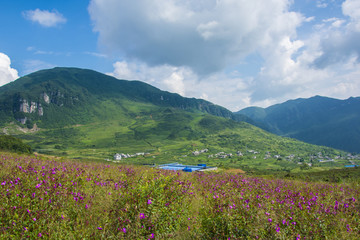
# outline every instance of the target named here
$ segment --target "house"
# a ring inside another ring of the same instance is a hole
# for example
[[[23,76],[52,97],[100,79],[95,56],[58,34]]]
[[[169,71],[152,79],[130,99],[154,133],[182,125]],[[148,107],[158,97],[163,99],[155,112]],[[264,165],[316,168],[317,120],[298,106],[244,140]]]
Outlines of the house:
[[[237,156],[243,156],[243,155],[241,151],[237,151]]]
[[[117,153],[114,155],[114,160],[116,161],[120,161],[122,158],[121,154]]]
[[[199,151],[195,151],[191,153],[195,156],[198,156],[200,154]]]

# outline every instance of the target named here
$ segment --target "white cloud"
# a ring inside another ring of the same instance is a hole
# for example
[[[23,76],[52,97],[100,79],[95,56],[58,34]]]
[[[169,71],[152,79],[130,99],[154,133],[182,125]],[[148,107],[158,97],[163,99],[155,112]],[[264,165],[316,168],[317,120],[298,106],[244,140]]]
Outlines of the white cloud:
[[[19,78],[17,70],[13,68],[11,68],[11,61],[9,57],[5,54],[0,52],[0,86],[2,86]]]
[[[360,76],[359,64],[360,50],[360,35],[355,26],[358,20],[356,6],[352,0],[344,1],[343,8],[343,13],[350,16],[350,21],[338,18],[331,18],[323,20],[323,24],[317,26],[316,31],[308,38],[301,41],[297,40],[285,39],[278,44],[269,49],[268,55],[264,56],[265,62],[261,72],[256,78],[252,86],[251,103],[264,106],[296,98],[303,97],[310,97],[316,95],[320,95],[338,98],[346,98],[359,95],[360,85],[358,80]],[[347,12],[344,7],[351,3],[351,12]]]
[[[249,80],[245,80],[240,78],[237,73],[229,74],[233,76],[230,77],[223,73],[215,73],[207,76],[200,81],[198,75],[193,72],[190,68],[184,67],[177,67],[166,65],[150,67],[144,63],[136,62],[130,62],[122,61],[114,63],[114,71],[108,74],[116,77],[120,79],[140,80],[166,91],[174,92],[186,97],[192,97],[201,98],[207,100],[235,111],[249,104],[249,91],[248,93]]]
[[[323,21],[315,21],[315,17],[306,17],[301,14],[289,10],[290,0],[249,1],[241,0],[153,0],[139,0],[135,2],[110,0],[92,0],[89,6],[89,12],[94,23],[94,30],[99,33],[100,45],[123,60],[115,63],[113,75],[119,78],[141,80],[167,91],[176,92],[184,96],[202,98],[236,111],[250,105],[267,106],[294,98],[318,95],[340,98],[359,95],[360,87],[358,81],[360,74],[359,61],[360,45],[358,0],[346,0],[342,6],[344,17],[329,18]],[[257,55],[262,61],[255,60],[259,68],[258,73],[253,69],[251,75],[247,74],[246,67],[251,65],[245,57]],[[301,33],[302,39],[297,37],[297,30],[303,24],[313,24],[313,32],[308,35]],[[317,1],[318,7],[326,7],[327,1]]]
[[[107,58],[108,56],[104,54],[96,52],[91,52],[87,51],[83,53],[85,54],[96,57],[101,58]]]
[[[24,74],[29,74],[39,70],[48,69],[56,67],[57,66],[40,60],[26,60],[24,63],[25,68],[24,72],[26,73]]]
[[[316,5],[318,8],[326,8],[328,5],[329,4],[325,2],[327,1],[321,0],[317,0]]]
[[[186,97],[185,80],[188,82],[197,79],[197,77],[189,68],[181,67],[175,67],[167,65],[158,66],[154,67],[150,67],[145,63],[121,61],[114,63],[114,72],[108,74],[116,77],[120,79],[135,80],[139,80],[143,81],[160,88],[160,89],[169,91],[177,93]]]
[[[356,0],[346,0],[342,5],[343,14],[350,17],[351,19],[350,27],[352,27],[355,31],[360,32],[360,1]]]
[[[23,11],[23,16],[28,20],[35,22],[45,27],[54,27],[60,24],[65,23],[66,23],[67,19],[60,13],[56,10],[51,11],[45,10],[36,9],[34,10]]]
[[[185,66],[190,68],[195,72],[201,75],[211,74],[222,70],[230,64],[236,64],[249,54],[256,51],[260,47],[270,47],[272,43],[278,40],[278,34],[294,34],[296,26],[305,20],[300,14],[288,10],[291,1],[285,0],[271,0],[267,1],[259,0],[248,1],[244,0],[204,0],[200,1],[188,0],[161,0],[151,1],[147,0],[129,1],[101,0],[92,0],[89,6],[89,12],[94,24],[94,31],[98,32],[100,42],[110,52],[116,52],[129,60],[139,60],[146,63],[150,66],[162,65],[166,64],[179,67]]]

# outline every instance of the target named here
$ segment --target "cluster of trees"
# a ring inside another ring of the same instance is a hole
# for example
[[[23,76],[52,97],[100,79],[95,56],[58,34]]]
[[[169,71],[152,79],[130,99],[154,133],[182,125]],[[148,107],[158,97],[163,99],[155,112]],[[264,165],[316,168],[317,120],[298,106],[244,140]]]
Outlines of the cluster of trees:
[[[31,153],[33,152],[30,146],[26,144],[21,140],[12,136],[4,135],[0,135],[0,150],[10,151],[20,153]]]

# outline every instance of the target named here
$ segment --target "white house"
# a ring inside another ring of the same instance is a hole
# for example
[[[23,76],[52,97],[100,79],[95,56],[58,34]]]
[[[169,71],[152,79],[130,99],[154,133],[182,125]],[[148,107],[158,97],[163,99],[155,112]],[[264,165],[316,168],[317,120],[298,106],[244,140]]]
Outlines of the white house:
[[[117,153],[114,155],[114,160],[118,161],[122,159],[122,158],[121,154]]]

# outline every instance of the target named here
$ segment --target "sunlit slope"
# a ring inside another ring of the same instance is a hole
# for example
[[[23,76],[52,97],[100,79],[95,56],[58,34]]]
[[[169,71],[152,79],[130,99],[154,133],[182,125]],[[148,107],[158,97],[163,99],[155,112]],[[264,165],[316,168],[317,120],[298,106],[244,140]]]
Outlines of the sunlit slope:
[[[193,112],[202,112],[214,115],[233,119],[237,121],[250,121],[248,117],[234,115],[231,111],[201,99],[189,98],[185,98],[177,94],[162,91],[148,84],[138,81],[133,81],[119,80],[113,77],[97,72],[90,70],[74,68],[53,68],[55,69],[43,70],[30,74],[0,88],[0,124],[3,125],[12,121],[19,121],[31,128],[35,122],[41,128],[49,128],[66,126],[77,124],[89,123],[99,118],[106,119],[124,110],[122,105],[132,103],[146,103],[161,107],[171,107]],[[109,111],[99,108],[105,101],[117,106]]]

